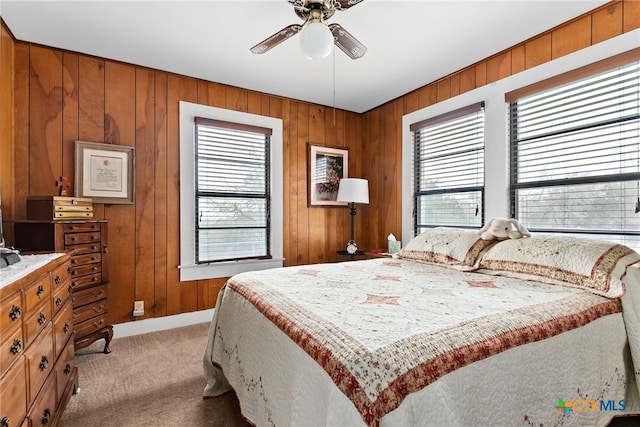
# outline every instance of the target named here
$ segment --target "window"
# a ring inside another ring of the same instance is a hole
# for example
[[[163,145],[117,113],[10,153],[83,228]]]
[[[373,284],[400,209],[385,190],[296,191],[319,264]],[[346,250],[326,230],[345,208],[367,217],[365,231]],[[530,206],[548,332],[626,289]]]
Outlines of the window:
[[[618,242],[640,251],[640,215],[639,210],[640,198],[640,63],[636,61],[583,77],[574,77],[573,81],[521,96],[510,101],[511,193],[511,214],[533,231],[588,235]]]
[[[270,258],[269,235],[270,190],[269,185],[269,152],[271,129],[252,127],[196,117],[195,121],[196,131],[195,151],[196,173],[195,197],[196,259],[197,263],[226,260],[236,260],[246,258]]]
[[[471,227],[482,227],[484,210],[484,103],[478,103],[468,107],[410,125],[414,141],[413,146],[414,172],[413,176],[414,200],[414,233],[419,234],[427,229],[438,226]]]
[[[282,267],[283,255],[282,132],[282,120],[184,102],[180,102],[180,281],[230,276],[245,271]]]

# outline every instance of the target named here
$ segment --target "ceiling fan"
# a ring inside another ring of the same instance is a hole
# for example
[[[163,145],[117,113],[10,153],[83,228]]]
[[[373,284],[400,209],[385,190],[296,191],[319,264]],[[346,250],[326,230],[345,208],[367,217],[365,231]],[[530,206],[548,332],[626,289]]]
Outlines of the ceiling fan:
[[[362,58],[368,49],[340,25],[336,23],[327,24],[327,20],[333,16],[336,10],[345,10],[365,0],[287,0],[293,7],[297,16],[304,20],[304,24],[293,24],[286,27],[251,48],[251,52],[258,54],[264,53],[301,31],[301,47],[306,56],[310,59],[320,59],[329,55],[333,43],[352,59]]]

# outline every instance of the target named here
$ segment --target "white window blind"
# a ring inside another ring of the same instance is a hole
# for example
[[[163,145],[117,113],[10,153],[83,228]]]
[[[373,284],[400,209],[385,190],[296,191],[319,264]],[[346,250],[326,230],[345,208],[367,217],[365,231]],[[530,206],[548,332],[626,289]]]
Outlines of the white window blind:
[[[196,166],[195,183],[196,195],[195,199],[196,259],[198,263],[256,258],[267,258],[271,257],[269,241],[270,208],[269,175],[269,148],[271,131],[268,129],[200,118],[196,118],[196,141],[195,158]]]
[[[416,123],[410,126],[414,140],[414,232],[418,234],[430,228],[438,226],[479,227],[483,224],[484,208],[484,103],[479,103],[446,114]]]
[[[510,103],[511,189],[511,214],[533,231],[588,235],[618,242],[640,250],[640,214],[636,209],[640,201],[640,63],[637,61],[516,99]]]

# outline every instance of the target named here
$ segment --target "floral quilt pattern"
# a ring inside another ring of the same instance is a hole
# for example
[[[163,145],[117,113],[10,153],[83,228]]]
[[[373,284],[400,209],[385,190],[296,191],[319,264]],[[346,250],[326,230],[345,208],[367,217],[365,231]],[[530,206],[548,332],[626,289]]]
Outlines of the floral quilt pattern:
[[[226,283],[224,298],[241,298],[249,302],[295,342],[325,370],[340,390],[352,401],[367,424],[375,426],[383,416],[398,407],[407,395],[428,385],[455,369],[514,347],[541,340],[584,325],[600,317],[622,311],[619,302],[573,288],[476,273],[464,272],[421,262],[399,259],[375,259],[366,261],[291,267],[236,275]]]

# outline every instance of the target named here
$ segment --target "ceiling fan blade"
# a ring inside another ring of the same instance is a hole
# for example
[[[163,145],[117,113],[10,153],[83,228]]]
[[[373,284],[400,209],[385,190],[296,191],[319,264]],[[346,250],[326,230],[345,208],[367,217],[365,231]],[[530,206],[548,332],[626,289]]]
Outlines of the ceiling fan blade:
[[[276,46],[292,36],[298,33],[302,29],[302,25],[293,24],[284,28],[256,45],[249,50],[255,54],[262,54]]]
[[[368,49],[339,24],[334,23],[329,25],[329,27],[334,37],[336,46],[337,46],[352,59],[362,58]]]
[[[347,9],[360,3],[365,0],[334,0],[336,5],[335,7],[338,9],[343,10]]]

